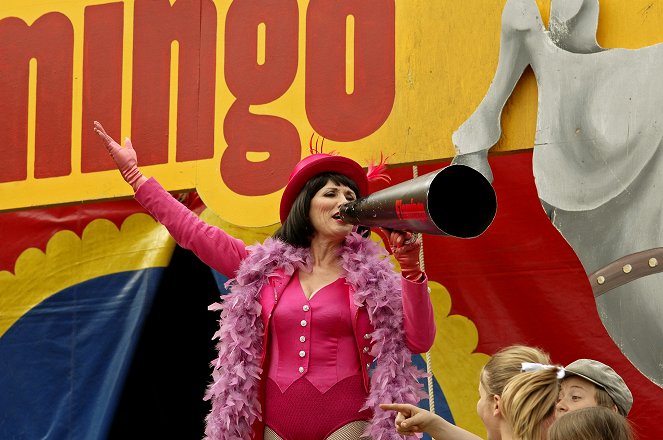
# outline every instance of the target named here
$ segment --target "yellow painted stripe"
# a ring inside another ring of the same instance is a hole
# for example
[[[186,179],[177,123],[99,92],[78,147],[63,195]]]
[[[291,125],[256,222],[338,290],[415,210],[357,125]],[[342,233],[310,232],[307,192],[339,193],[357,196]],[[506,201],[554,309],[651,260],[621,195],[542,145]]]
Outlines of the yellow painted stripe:
[[[257,65],[264,65],[266,58],[266,25],[264,22],[258,24],[257,31]]]
[[[354,91],[354,80],[355,72],[354,68],[355,62],[355,17],[349,14],[346,18],[346,58],[345,62],[346,70],[346,93],[351,95]]]

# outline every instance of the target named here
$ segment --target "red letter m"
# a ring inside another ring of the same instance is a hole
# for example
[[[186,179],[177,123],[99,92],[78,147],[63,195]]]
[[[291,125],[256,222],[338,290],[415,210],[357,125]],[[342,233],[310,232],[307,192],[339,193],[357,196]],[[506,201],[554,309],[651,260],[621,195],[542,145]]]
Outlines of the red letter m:
[[[71,171],[71,143],[73,44],[73,30],[70,20],[61,13],[50,13],[41,17],[30,26],[20,19],[12,17],[0,20],[0,155],[2,162],[0,169],[0,183],[27,179],[29,82],[29,65],[32,58],[37,59],[34,178],[42,178],[68,175]]]

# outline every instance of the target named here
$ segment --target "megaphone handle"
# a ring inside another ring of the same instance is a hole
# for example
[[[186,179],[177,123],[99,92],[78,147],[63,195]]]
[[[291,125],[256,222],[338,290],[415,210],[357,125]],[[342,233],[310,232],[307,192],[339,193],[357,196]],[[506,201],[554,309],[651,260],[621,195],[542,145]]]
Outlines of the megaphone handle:
[[[383,227],[379,228],[384,230],[388,238],[389,242],[391,248],[398,248],[415,243],[419,238],[420,234],[415,232],[405,231],[389,228]]]
[[[389,254],[393,254],[393,248],[397,247],[392,244],[390,236],[392,232],[402,233],[409,236],[403,241],[402,245],[407,245],[415,243],[421,236],[421,234],[417,232],[404,231],[396,230],[391,228],[385,227],[379,227],[374,229],[373,229],[380,237],[384,243],[385,247]]]
[[[403,243],[406,245],[412,244],[416,242],[421,236],[421,234],[417,232],[414,232],[410,233],[410,238],[406,239],[407,240]]]

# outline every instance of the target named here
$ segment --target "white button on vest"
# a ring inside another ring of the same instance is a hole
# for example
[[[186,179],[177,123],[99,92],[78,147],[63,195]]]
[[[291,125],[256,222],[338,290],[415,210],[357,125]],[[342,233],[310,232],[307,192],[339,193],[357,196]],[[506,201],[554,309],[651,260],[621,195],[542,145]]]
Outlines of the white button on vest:
[[[303,311],[307,312],[307,311],[311,310],[310,309],[309,305],[304,305],[303,307]]]
[[[362,337],[366,340],[370,339],[371,338],[370,334],[366,333],[368,334],[366,334]]]
[[[304,367],[299,367],[298,371],[300,372],[298,373],[303,373],[304,371]]]
[[[306,355],[305,350],[304,352],[303,350],[299,352],[299,356],[303,358],[304,356],[305,358],[305,353]]]
[[[303,342],[302,343],[306,341],[306,340],[305,336],[300,336],[299,340],[301,341],[299,342]]]
[[[302,320],[300,323],[301,326],[304,327],[307,325],[307,321],[306,320]]]
[[[363,350],[364,353],[368,353],[369,349],[368,347],[364,347]]]

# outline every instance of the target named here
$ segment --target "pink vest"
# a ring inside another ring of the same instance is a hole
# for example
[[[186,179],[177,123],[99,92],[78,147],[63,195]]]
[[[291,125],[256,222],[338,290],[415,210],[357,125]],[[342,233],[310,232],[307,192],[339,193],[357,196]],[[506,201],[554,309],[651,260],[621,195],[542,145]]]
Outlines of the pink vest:
[[[348,286],[348,302],[343,304],[348,304],[349,314],[352,318],[351,322],[352,326],[355,351],[359,355],[361,369],[365,390],[369,391],[369,386],[370,382],[368,373],[374,358],[370,353],[372,344],[371,333],[375,330],[370,322],[369,316],[364,306],[359,307],[355,304],[353,299],[354,291],[351,286]],[[271,277],[269,285],[263,287],[260,292],[260,302],[262,309],[261,316],[265,330],[270,328],[274,309],[281,299],[285,289],[292,277],[285,274],[280,269],[276,271],[275,276]],[[271,334],[270,330],[263,333],[263,347],[269,347]],[[268,350],[262,350],[261,368],[265,369]]]
[[[309,300],[305,297],[297,272],[291,279],[284,291],[281,299],[273,311],[269,329],[272,336],[269,348],[269,362],[268,375],[279,387],[282,393],[296,380],[304,377],[323,394],[342,379],[361,373],[361,364],[356,348],[349,306],[349,288],[344,278],[340,278],[317,291]]]

